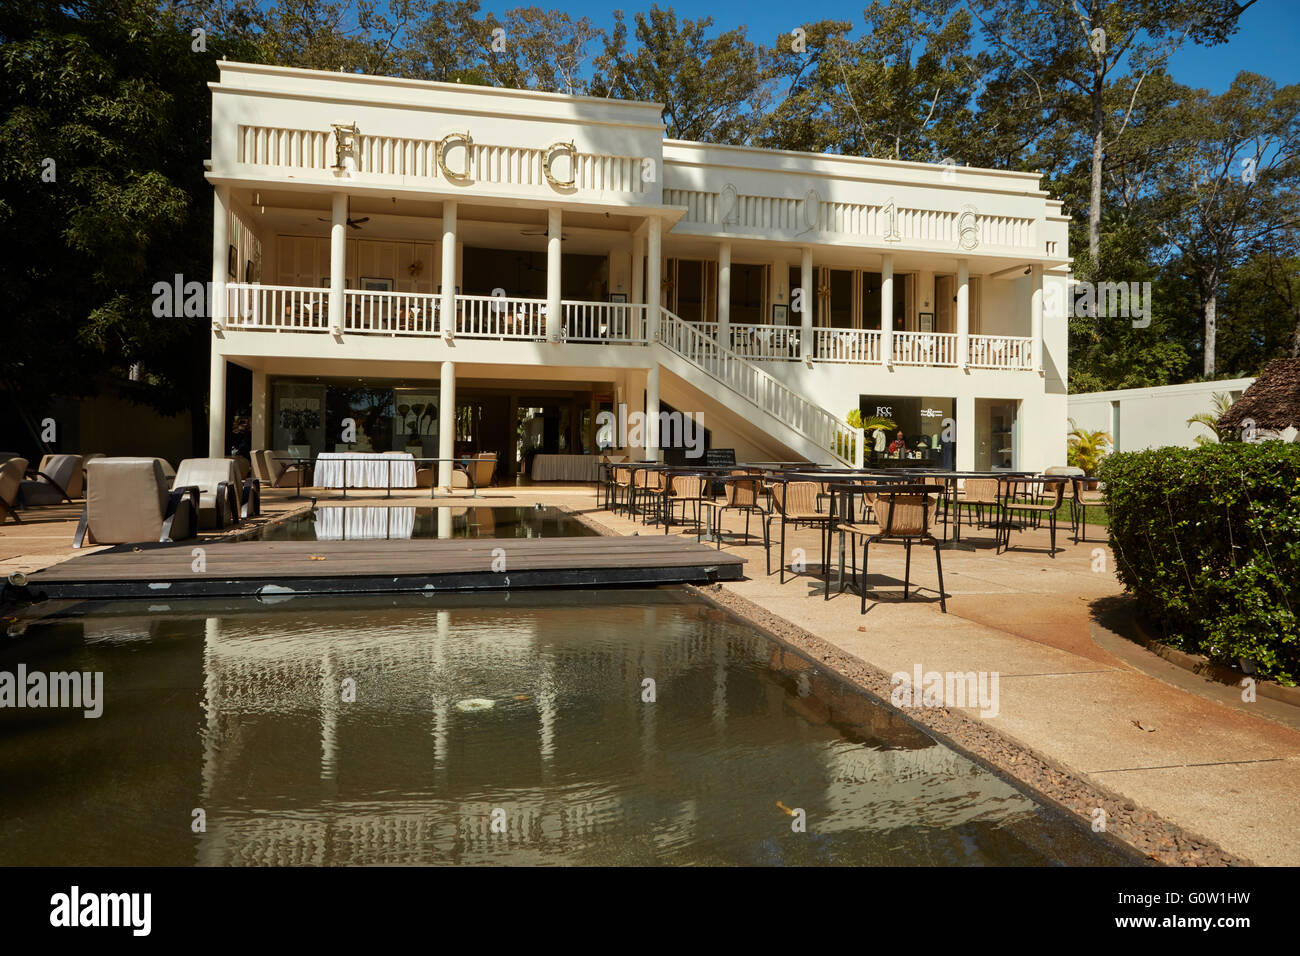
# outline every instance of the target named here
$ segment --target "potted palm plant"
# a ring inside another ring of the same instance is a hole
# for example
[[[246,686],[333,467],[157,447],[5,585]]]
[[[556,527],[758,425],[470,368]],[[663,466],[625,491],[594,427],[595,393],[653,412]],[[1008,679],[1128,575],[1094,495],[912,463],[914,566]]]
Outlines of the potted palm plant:
[[[1069,419],[1071,430],[1068,435],[1067,464],[1082,469],[1087,477],[1094,477],[1102,459],[1108,453],[1112,440],[1110,434],[1104,431],[1092,431],[1078,427],[1073,419]]]

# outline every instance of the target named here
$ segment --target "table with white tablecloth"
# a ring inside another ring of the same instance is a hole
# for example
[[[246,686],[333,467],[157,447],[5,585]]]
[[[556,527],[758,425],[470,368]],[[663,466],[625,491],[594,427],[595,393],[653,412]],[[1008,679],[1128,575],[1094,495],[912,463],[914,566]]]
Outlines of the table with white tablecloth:
[[[532,462],[531,478],[536,481],[555,481],[594,482],[599,480],[600,456],[592,455],[560,454],[536,454]]]
[[[416,488],[416,470],[413,456],[407,452],[386,452],[382,453],[322,453],[317,456],[313,482],[315,487],[326,488]]]

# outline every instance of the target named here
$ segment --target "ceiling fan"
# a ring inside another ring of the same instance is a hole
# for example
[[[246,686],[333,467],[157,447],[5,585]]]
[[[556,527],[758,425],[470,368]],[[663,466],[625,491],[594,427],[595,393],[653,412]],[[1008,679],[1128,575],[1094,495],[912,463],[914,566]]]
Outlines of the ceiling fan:
[[[349,217],[346,221],[348,227],[359,230],[362,224],[369,221],[370,217],[368,216],[355,219]],[[332,222],[332,219],[323,217],[318,217],[318,221],[327,222]]]
[[[528,237],[548,237],[548,230],[544,229],[538,230],[525,230],[520,230],[520,235]],[[561,233],[561,241],[567,241],[568,236]]]

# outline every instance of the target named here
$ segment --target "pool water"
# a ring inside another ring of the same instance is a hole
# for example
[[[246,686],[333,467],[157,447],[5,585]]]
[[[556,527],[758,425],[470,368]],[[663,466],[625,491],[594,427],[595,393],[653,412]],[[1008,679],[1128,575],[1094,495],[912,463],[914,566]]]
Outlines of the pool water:
[[[263,526],[257,536],[262,540],[336,540],[441,538],[522,538],[586,536],[598,533],[561,509],[553,507],[367,506],[319,506],[309,512]]]
[[[0,709],[0,863],[9,865],[654,864],[1010,865],[1131,863],[1134,859],[908,724],[898,715],[743,624],[674,590],[292,599],[271,608],[252,600],[90,605],[34,621],[0,650],[0,670],[102,671],[103,716],[87,720],[79,710]],[[806,833],[791,826],[804,814]]]

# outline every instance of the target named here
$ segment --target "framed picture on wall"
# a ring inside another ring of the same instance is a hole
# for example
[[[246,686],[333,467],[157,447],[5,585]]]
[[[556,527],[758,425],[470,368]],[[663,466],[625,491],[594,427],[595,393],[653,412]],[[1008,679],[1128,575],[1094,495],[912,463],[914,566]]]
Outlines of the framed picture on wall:
[[[238,279],[238,253],[236,248],[233,244],[228,246],[228,277],[234,279]]]
[[[788,305],[784,304],[773,304],[772,322],[776,325],[784,325],[788,323],[789,309]]]
[[[245,261],[244,276],[243,281],[246,283],[252,283],[254,278],[254,268],[253,261],[250,259]]]
[[[624,293],[609,293],[609,302],[614,303],[627,303],[627,295]]]
[[[362,291],[370,291],[391,292],[393,289],[393,280],[389,278],[367,277],[361,277],[360,282]]]
[[[935,332],[935,316],[933,312],[921,312],[919,315],[919,332],[930,333]]]

